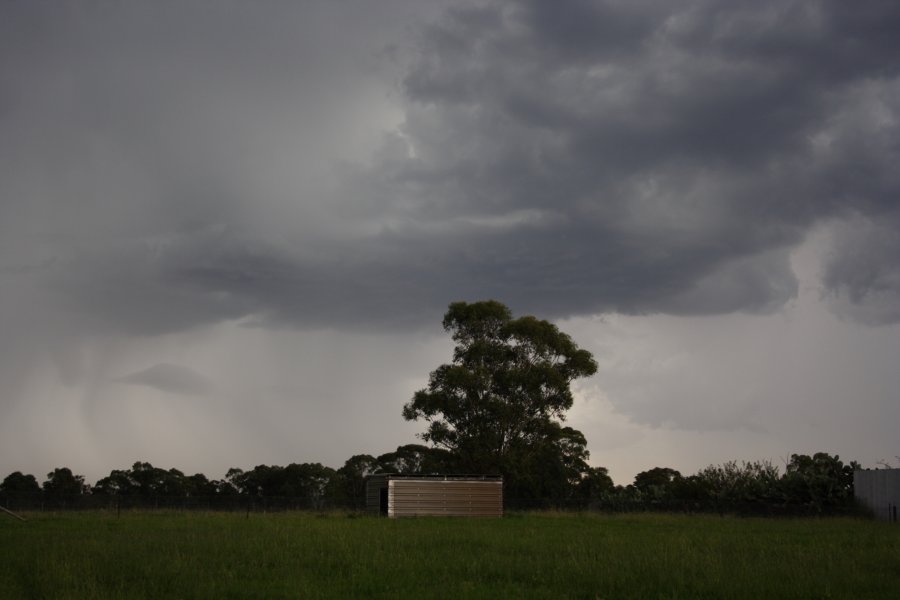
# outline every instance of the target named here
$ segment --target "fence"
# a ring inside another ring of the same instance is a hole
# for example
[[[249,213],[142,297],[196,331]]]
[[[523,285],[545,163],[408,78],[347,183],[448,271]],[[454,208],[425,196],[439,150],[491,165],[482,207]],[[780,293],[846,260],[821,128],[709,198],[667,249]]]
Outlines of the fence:
[[[16,512],[53,511],[84,511],[99,510],[117,512],[135,510],[206,511],[260,513],[304,510],[309,511],[340,510],[360,511],[365,508],[363,503],[325,498],[256,496],[239,495],[173,496],[108,495],[92,494],[55,496],[47,494],[0,493],[0,506]],[[531,511],[535,510],[584,511],[612,513],[661,512],[690,513],[772,517],[792,517],[826,515],[862,515],[858,503],[824,506],[809,504],[763,501],[726,501],[630,498],[612,494],[601,498],[585,499],[581,498],[551,499],[504,497],[503,504],[506,511]],[[881,512],[875,511],[879,518],[888,519],[888,508],[900,513],[900,501],[895,500],[889,505],[885,504]]]
[[[553,500],[526,498],[504,498],[505,509],[509,511],[557,510],[562,511],[583,511],[616,514],[625,513],[669,513],[731,515],[746,517],[762,517],[865,516],[867,512],[855,502],[848,502],[841,504],[820,505],[809,503],[759,500],[759,501],[704,500],[666,499],[646,499],[612,496],[590,500],[576,499]]]
[[[32,494],[0,493],[0,505],[12,511],[22,512],[47,511],[74,511],[105,510],[119,512],[123,510],[173,510],[196,511],[249,512],[271,512],[349,508],[345,506],[333,505],[300,497],[256,497],[236,495],[175,497],[171,496],[101,495],[90,494],[53,496],[42,494]]]

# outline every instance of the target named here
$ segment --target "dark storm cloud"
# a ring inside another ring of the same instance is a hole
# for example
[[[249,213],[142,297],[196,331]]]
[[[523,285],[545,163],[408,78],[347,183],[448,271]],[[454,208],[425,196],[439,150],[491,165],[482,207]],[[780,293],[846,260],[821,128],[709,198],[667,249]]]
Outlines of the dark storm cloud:
[[[186,395],[205,395],[211,392],[214,388],[213,384],[204,376],[186,367],[165,363],[160,363],[138,372],[117,379],[119,382],[150,387],[168,393]]]
[[[0,279],[53,305],[63,320],[93,331],[154,335],[242,317],[267,326],[389,328],[434,323],[451,299],[494,297],[548,317],[604,312],[698,314],[774,311],[798,293],[787,255],[818,221],[856,216],[900,227],[896,211],[900,130],[897,124],[900,10],[894,2],[532,2],[461,4],[420,30],[410,46],[389,20],[418,3],[392,2],[382,17],[354,18],[371,10],[371,3],[304,3],[301,8],[160,4],[111,8],[91,3],[58,9],[32,4],[4,5],[0,46]],[[896,302],[900,289],[889,284],[894,246],[859,235],[853,249],[836,248],[824,282],[852,307],[870,303],[875,285],[880,302]],[[361,128],[384,129],[358,82],[383,65],[402,69],[401,123],[370,158],[329,170]],[[896,312],[858,310],[846,314],[878,314],[866,322],[893,322]],[[860,276],[854,265],[862,261],[875,276]]]
[[[423,34],[420,57],[404,82],[410,104],[403,133],[410,158],[390,165],[394,188],[420,200],[408,202],[411,227],[464,215],[474,222],[531,209],[536,219],[501,236],[489,231],[467,240],[472,272],[490,266],[482,257],[504,256],[492,274],[509,286],[507,297],[528,308],[559,314],[606,311],[696,314],[774,310],[796,294],[796,283],[786,256],[815,223],[860,212],[899,224],[891,212],[900,193],[897,88],[900,10],[895,3],[881,2],[858,7],[838,2],[497,3],[476,10],[452,12]],[[515,281],[504,268],[524,253],[533,266],[528,277]],[[872,269],[891,268],[893,255],[873,250],[865,259]],[[561,276],[563,293],[545,301],[542,285]],[[837,263],[824,283],[832,287],[847,284]],[[850,301],[864,304],[868,295],[855,292]]]
[[[882,215],[879,221],[868,219],[854,219],[842,225],[835,234],[833,255],[827,264],[823,276],[827,298],[837,314],[872,325],[900,322],[900,244],[900,215],[886,216]]]

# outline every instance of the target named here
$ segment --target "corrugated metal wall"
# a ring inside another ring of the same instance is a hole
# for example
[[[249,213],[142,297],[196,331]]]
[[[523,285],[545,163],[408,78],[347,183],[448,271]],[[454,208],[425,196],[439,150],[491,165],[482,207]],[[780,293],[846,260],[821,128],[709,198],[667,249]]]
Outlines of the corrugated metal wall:
[[[379,511],[381,490],[387,487],[387,515],[391,517],[434,516],[461,516],[502,517],[503,511],[502,478],[418,477],[381,475],[371,477],[367,483],[367,510],[376,515]]]
[[[423,516],[428,515],[501,517],[503,512],[502,495],[502,480],[473,480],[453,479],[447,480],[425,479],[398,479],[389,481],[388,506],[388,515],[397,517],[404,516]]]
[[[859,501],[872,510],[878,519],[896,521],[900,512],[900,469],[879,469],[875,470],[859,470],[854,472],[854,494]]]

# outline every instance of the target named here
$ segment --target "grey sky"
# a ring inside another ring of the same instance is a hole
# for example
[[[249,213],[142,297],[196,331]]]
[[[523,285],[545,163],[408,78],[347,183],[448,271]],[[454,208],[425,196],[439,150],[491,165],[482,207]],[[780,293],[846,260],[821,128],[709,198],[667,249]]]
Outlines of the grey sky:
[[[39,475],[63,463],[93,479],[139,459],[220,477],[228,467],[318,460],[336,467],[355,452],[381,453],[412,440],[421,427],[401,421],[400,408],[451,348],[438,329],[450,301],[497,298],[519,311],[557,320],[601,360],[599,375],[581,385],[571,422],[586,433],[594,464],[608,466],[619,484],[652,465],[694,470],[711,462],[825,450],[870,463],[896,455],[896,376],[889,360],[900,352],[900,7],[892,1],[630,2],[600,1],[442,2],[316,2],[2,3],[0,18],[0,473],[22,469]]]

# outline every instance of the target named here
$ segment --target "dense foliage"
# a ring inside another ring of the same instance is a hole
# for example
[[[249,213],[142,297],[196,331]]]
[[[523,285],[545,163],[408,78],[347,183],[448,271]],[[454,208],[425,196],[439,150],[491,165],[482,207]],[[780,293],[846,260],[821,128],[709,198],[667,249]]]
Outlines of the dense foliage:
[[[656,468],[637,474],[632,485],[605,490],[591,496],[589,505],[597,508],[611,510],[665,510],[776,515],[846,513],[858,510],[854,503],[853,482],[853,470],[861,468],[855,461],[845,465],[837,455],[832,456],[826,453],[816,453],[812,456],[792,454],[783,474],[770,462],[741,462],[732,461],[706,467],[694,475],[682,476],[678,471],[668,468]]]

